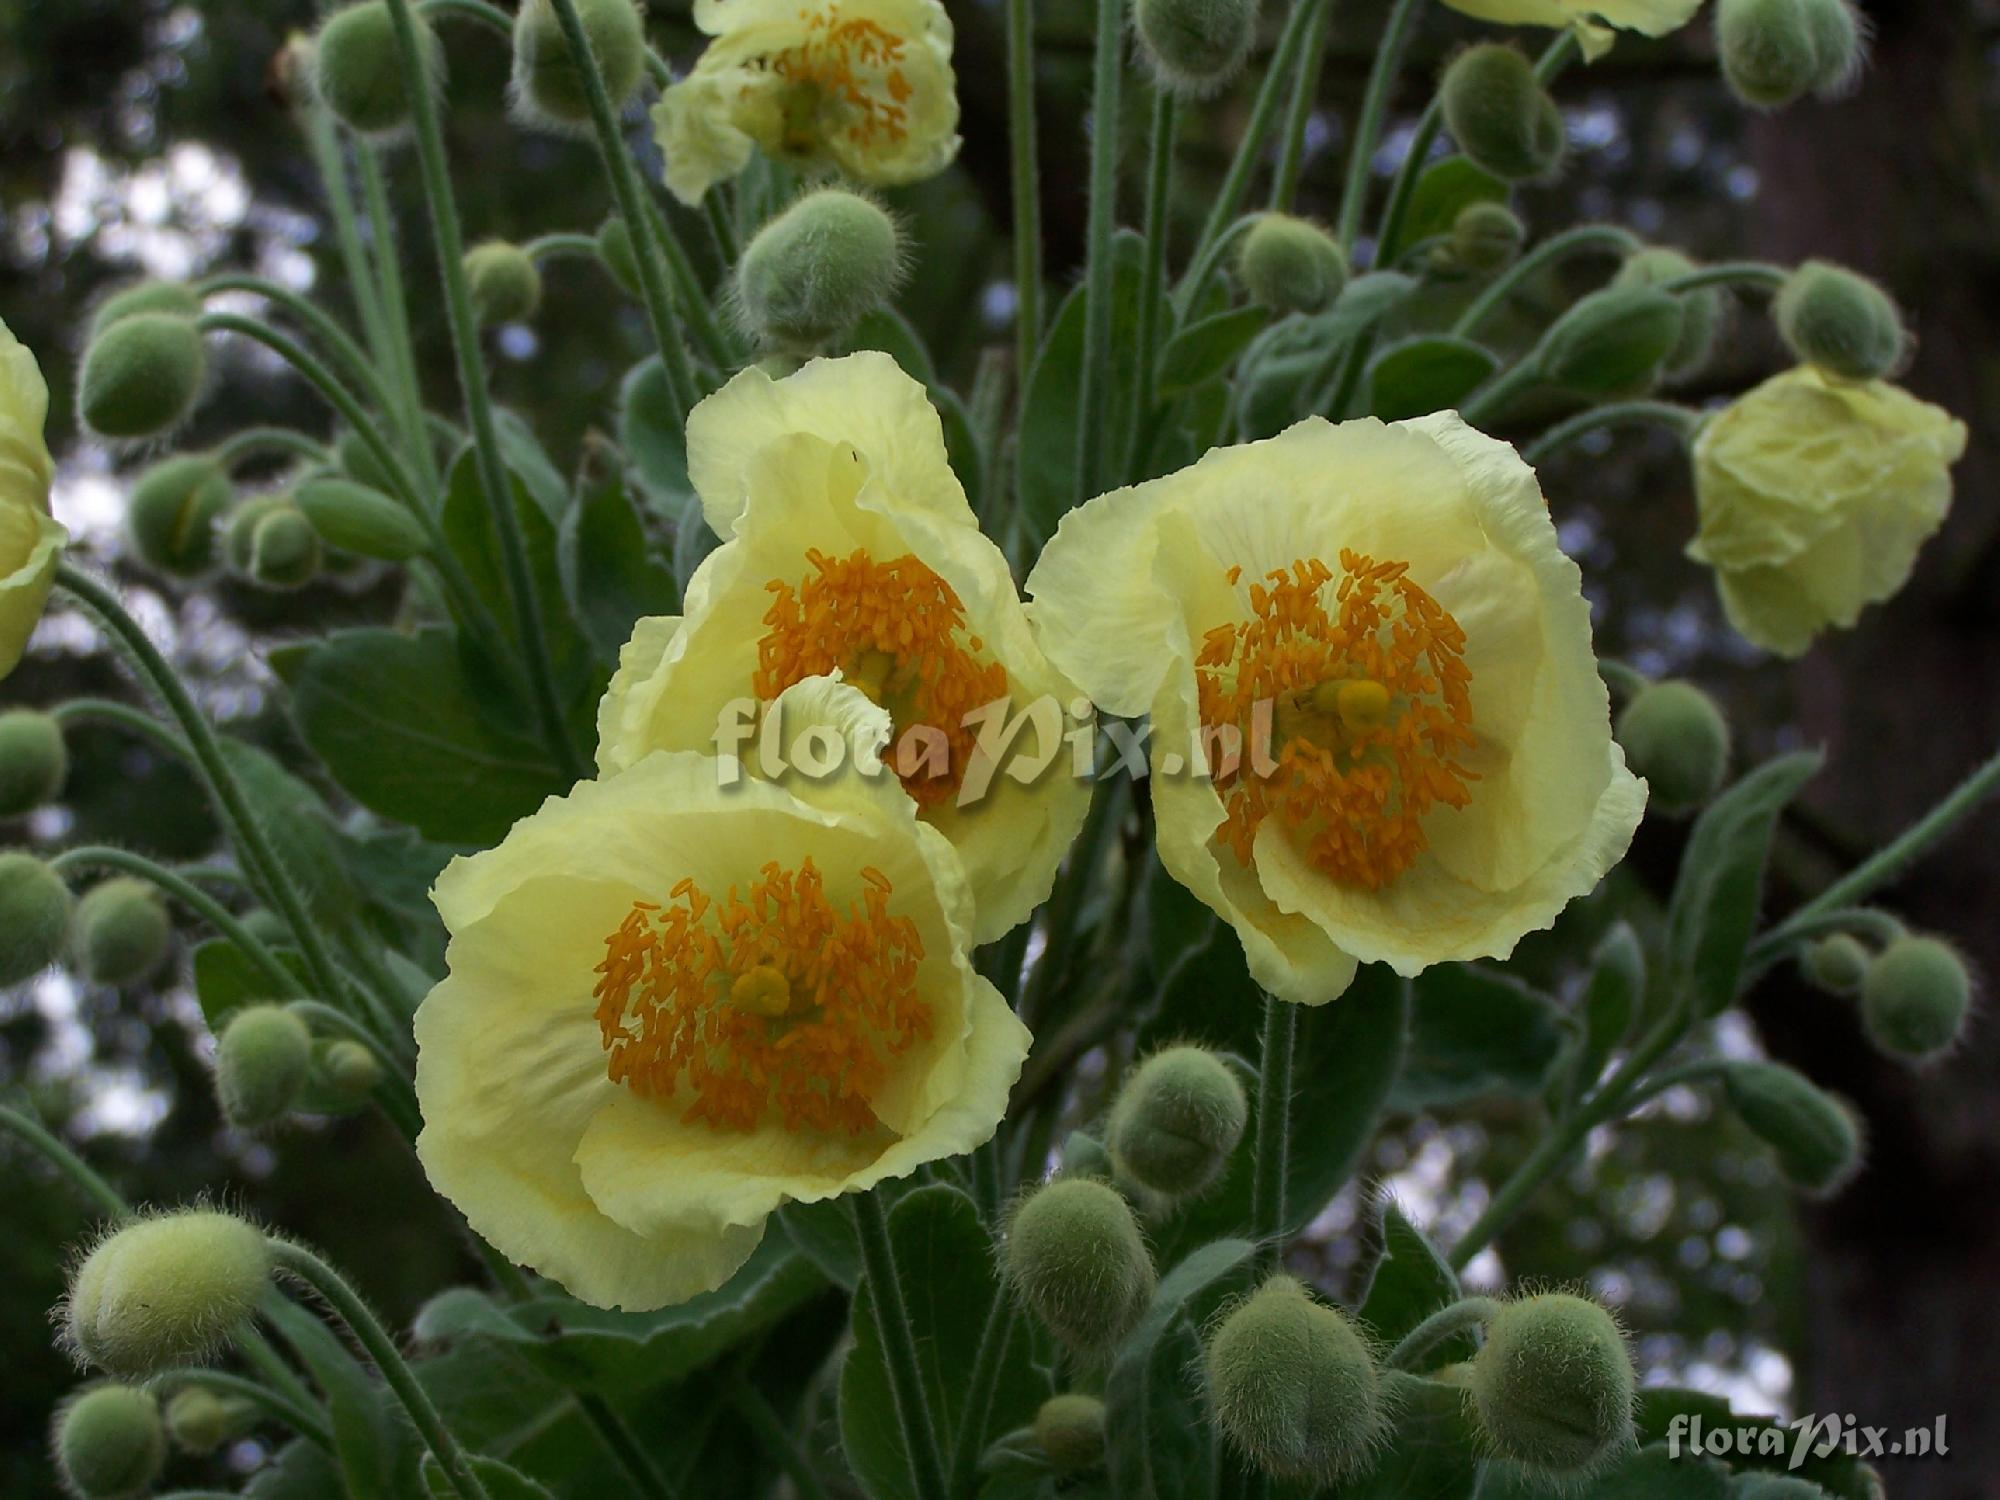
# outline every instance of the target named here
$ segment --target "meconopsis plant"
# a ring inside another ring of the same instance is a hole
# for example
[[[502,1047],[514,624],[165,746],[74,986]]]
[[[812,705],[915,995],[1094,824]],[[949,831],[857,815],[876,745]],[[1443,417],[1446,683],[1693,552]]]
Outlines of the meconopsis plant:
[[[1858,866],[1763,905],[1775,830],[1821,762],[1810,750],[1744,766],[1715,691],[1598,656],[1584,571],[1565,551],[1536,465],[1605,429],[1655,424],[1686,443],[1696,507],[1685,543],[1745,643],[1790,658],[1893,599],[1946,514],[1965,427],[1894,385],[1913,335],[1885,290],[1828,261],[1704,263],[1613,223],[1537,224],[1533,188],[1566,172],[1565,90],[1628,31],[1657,37],[1696,21],[1684,0],[1394,0],[1332,175],[1309,152],[1333,0],[1096,0],[1087,125],[1043,99],[1033,0],[1004,0],[1004,58],[973,57],[939,0],[695,0],[698,50],[667,56],[638,0],[357,0],[287,43],[273,70],[324,199],[332,297],[232,269],[120,289],[80,334],[79,422],[130,473],[121,575],[82,555],[54,514],[42,351],[0,342],[0,671],[15,672],[51,599],[109,643],[135,691],[0,713],[0,818],[63,801],[78,725],[105,727],[193,777],[219,842],[185,865],[36,819],[0,858],[0,984],[61,964],[133,1015],[146,992],[192,987],[221,1124],[276,1154],[332,1116],[379,1113],[411,1167],[356,1215],[437,1194],[465,1238],[460,1274],[399,1329],[251,1189],[141,1207],[23,1107],[0,1122],[102,1221],[74,1261],[56,1324],[85,1381],[52,1415],[52,1459],[72,1495],[108,1500],[172,1482],[281,1500],[735,1495],[888,1500],[1878,1495],[1854,1453],[1758,1442],[1706,1457],[1677,1444],[1688,1414],[1781,1434],[1641,1362],[1605,1282],[1555,1280],[1509,1232],[1586,1157],[1672,1091],[1731,1123],[1769,1179],[1828,1196],[1862,1171],[1866,1123],[1844,1099],[1757,1049],[1743,997],[1784,965],[1890,1060],[1932,1065],[1967,1031],[1977,985],[1953,943],[1872,903],[2000,784],[1998,759]],[[920,240],[905,196],[960,155],[959,75],[1004,72],[1012,237],[1001,327],[963,380],[897,307],[955,248]],[[297,590],[299,632],[260,644],[293,739],[275,752],[202,704],[126,601],[134,586],[238,600]],[[581,223],[467,223],[448,117],[502,104],[451,84],[458,59],[506,48],[509,118],[601,168],[600,216]],[[492,351],[574,275],[631,317],[605,330],[600,418],[569,470],[493,391]],[[1718,0],[1709,18],[1729,90],[1760,110],[1849,86],[1867,35],[1849,0]],[[1462,1213],[1378,1190],[1376,1141],[1421,1121],[1514,1120],[1521,1137]],[[222,340],[262,346],[325,408],[308,430],[255,423],[199,448]],[[1760,307],[1793,365],[1724,400],[1708,395],[1719,329]],[[1183,134],[1222,89],[1242,97],[1221,176],[1185,215]],[[1043,250],[1044,201],[1086,187],[1080,272],[1066,285]],[[1087,133],[1087,184],[1044,181],[1044,128]],[[1413,31],[1435,21],[1462,39],[1432,78],[1405,61]],[[1430,84],[1400,156],[1382,171],[1392,98]],[[425,386],[412,327],[440,328],[456,382]],[[327,577],[372,582],[321,621]],[[1619,868],[1645,818],[1664,857]]]

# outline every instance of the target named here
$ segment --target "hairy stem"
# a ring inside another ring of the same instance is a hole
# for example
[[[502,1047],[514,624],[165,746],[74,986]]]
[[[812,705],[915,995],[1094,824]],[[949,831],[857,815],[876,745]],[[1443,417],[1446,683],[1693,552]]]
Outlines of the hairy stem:
[[[928,1405],[916,1356],[914,1335],[909,1320],[882,1204],[874,1193],[851,1194],[848,1199],[858,1238],[878,1339],[883,1350],[896,1417],[917,1500],[945,1500],[944,1471],[938,1447],[938,1435]]]

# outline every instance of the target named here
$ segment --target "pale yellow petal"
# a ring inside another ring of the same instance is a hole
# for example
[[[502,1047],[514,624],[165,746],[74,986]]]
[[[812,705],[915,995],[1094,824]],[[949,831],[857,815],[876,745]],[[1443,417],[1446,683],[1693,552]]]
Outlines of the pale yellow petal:
[[[0,501],[0,678],[8,675],[17,665],[44,610],[68,533],[44,511],[27,505]]]

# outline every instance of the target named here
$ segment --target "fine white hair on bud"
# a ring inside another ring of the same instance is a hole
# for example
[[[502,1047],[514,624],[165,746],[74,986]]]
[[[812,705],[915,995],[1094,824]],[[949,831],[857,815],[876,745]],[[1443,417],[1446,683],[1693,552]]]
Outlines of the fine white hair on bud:
[[[1772,315],[1782,340],[1797,358],[1836,380],[1867,381],[1893,376],[1906,360],[1911,343],[1897,304],[1878,284],[1848,269],[1824,261],[1808,260],[1791,273],[1773,301]]]
[[[225,1118],[241,1129],[259,1130],[273,1125],[292,1109],[306,1084],[313,1061],[313,1040],[303,1020],[282,1005],[263,1004],[243,1007],[229,1017],[218,1040],[215,1068],[218,1099]]]
[[[80,967],[92,981],[114,987],[136,984],[153,974],[167,958],[173,930],[166,908],[152,884],[136,877],[118,876],[95,885],[78,900],[72,926],[73,948]]]
[[[130,1385],[107,1383],[87,1387],[58,1407],[53,1424],[53,1454],[65,1489],[79,1500],[124,1500],[148,1490],[160,1473],[166,1459],[166,1434],[157,1400],[151,1393]]]
[[[1488,1446],[1498,1456],[1537,1473],[1560,1478],[1586,1476],[1632,1445],[1635,1377],[1625,1338],[1611,1314],[1593,1301],[1568,1293],[1550,1291],[1502,1303],[1488,1322],[1485,1340],[1466,1377],[1478,1426]]]
[[[135,440],[161,436],[183,423],[198,401],[206,375],[205,351],[195,322],[171,312],[135,312],[114,320],[93,338],[85,354],[79,383],[78,408],[86,426],[100,437]]]
[[[198,1207],[139,1218],[109,1232],[77,1263],[59,1313],[62,1341],[80,1363],[125,1379],[141,1379],[180,1365],[204,1362],[248,1320],[270,1277],[272,1257],[263,1233],[242,1217],[214,1208]]]
[[[1462,152],[1487,171],[1508,181],[1549,176],[1561,162],[1566,141],[1561,115],[1524,54],[1505,44],[1485,43],[1461,51],[1446,68],[1438,95],[1446,126]]]
[[[1735,1113],[1754,1134],[1773,1149],[1786,1180],[1807,1193],[1820,1196],[1830,1195],[1848,1182],[1860,1167],[1864,1147],[1858,1118],[1848,1106],[1791,1067],[1765,1062],[1731,1063],[1723,1075],[1726,1094]]]
[[[1113,1161],[1148,1189],[1173,1198],[1198,1193],[1219,1179],[1244,1132],[1249,1111],[1244,1088],[1230,1068],[1211,1052],[1196,1046],[1175,1046],[1154,1054],[1139,1065],[1120,1091],[1110,1114],[1109,1145]]]
[[[592,112],[585,76],[570,48],[565,27],[551,0],[523,0],[514,22],[511,94],[516,114],[525,123],[560,133],[584,133],[592,127]],[[646,49],[642,15],[633,0],[574,0],[577,15],[614,113],[623,109],[645,77]]]
[[[1698,687],[1680,679],[1649,684],[1620,711],[1615,733],[1633,771],[1647,780],[1650,809],[1672,816],[1683,816],[1703,806],[1719,790],[1727,771],[1731,740],[1727,722],[1715,702]]]
[[[1907,1061],[1925,1061],[1949,1051],[1963,1036],[1972,1009],[1973,981],[1969,966],[1952,945],[1936,937],[1912,934],[1894,940],[1869,964],[1860,984],[1862,1020],[1869,1038],[1883,1053]]]
[[[1242,67],[1255,38],[1258,10],[1256,0],[1133,0],[1132,17],[1140,54],[1162,87],[1188,98],[1200,98],[1221,89]]]
[[[339,120],[361,134],[379,138],[395,137],[408,127],[412,112],[393,16],[385,0],[364,0],[331,13],[319,30],[312,47],[313,81],[320,98]],[[442,86],[445,54],[438,37],[415,5],[409,7],[427,87],[434,93]]]
[[[1329,232],[1311,221],[1272,211],[1261,215],[1245,234],[1237,254],[1236,272],[1251,300],[1282,313],[1312,313],[1326,309],[1344,288],[1347,278],[1347,253]]]
[[[782,352],[807,351],[854,326],[861,318],[885,304],[903,278],[903,255],[899,230],[890,214],[869,197],[839,187],[810,191],[764,225],[747,245],[736,268],[732,296],[738,320],[749,333]]]
[[[1060,1338],[1078,1352],[1096,1355],[1108,1351],[1132,1329],[1150,1301],[1157,1281],[1154,1264],[1130,1205],[1114,1188],[1092,1177],[1061,1178],[1029,1194],[1014,1210],[1006,1238],[1005,1271],[1018,1297]]]

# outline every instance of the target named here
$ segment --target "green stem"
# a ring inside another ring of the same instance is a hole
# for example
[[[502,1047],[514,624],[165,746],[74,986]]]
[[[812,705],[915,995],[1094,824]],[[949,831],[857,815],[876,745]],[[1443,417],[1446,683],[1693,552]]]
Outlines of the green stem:
[[[1750,286],[1771,292],[1779,290],[1792,274],[1785,267],[1764,262],[1740,261],[1718,263],[1702,267],[1659,283],[1659,289],[1671,293],[1683,293],[1710,287],[1733,286]]]
[[[244,429],[223,440],[213,451],[214,460],[226,469],[232,468],[246,457],[261,450],[288,453],[314,462],[325,463],[331,461],[332,455],[328,447],[304,434],[291,429],[266,425]]]
[[[944,1471],[938,1447],[938,1431],[932,1419],[917,1360],[915,1344],[882,1205],[876,1193],[849,1194],[848,1200],[858,1237],[878,1340],[883,1350],[895,1413],[917,1500],[945,1500]]]
[[[1388,1369],[1417,1370],[1417,1362],[1443,1342],[1463,1331],[1484,1325],[1499,1306],[1492,1298],[1472,1297],[1459,1300],[1428,1316],[1398,1342],[1385,1362]]]
[[[1266,994],[1254,1143],[1254,1174],[1252,1186],[1252,1234],[1268,1267],[1275,1267],[1280,1260],[1287,1212],[1286,1191],[1290,1143],[1290,1103],[1299,1008],[1292,1003]]]
[[[349,291],[371,348],[382,363],[389,359],[389,336],[379,293],[360,234],[339,133],[330,111],[313,90],[308,89],[302,122],[322,181]]]
[[[981,1439],[989,1424],[993,1401],[1006,1349],[1015,1328],[1013,1300],[1005,1288],[997,1286],[975,1355],[959,1427],[952,1446],[947,1493],[954,1498],[972,1493],[977,1470]]]
[[[317,1023],[316,1030],[335,1032],[367,1048],[384,1072],[377,1101],[390,1121],[408,1141],[414,1142],[422,1127],[422,1119],[407,1064],[358,1022],[338,1009],[315,1001],[304,1000],[291,1002],[286,1008],[310,1023]]]
[[[539,262],[562,257],[598,260],[598,241],[593,236],[574,232],[556,232],[538,236],[520,247],[530,259]]]
[[[1837,933],[1863,932],[1884,945],[1906,935],[1904,925],[1889,913],[1863,907],[1795,913],[1758,938],[1746,953],[1745,972],[1761,970],[1782,957],[1787,950],[1814,939]]]
[[[1010,178],[1013,220],[1012,244],[1016,298],[1016,381],[1024,387],[1036,361],[1042,332],[1041,224],[1035,96],[1033,0],[1006,0],[1006,61],[1009,94]]]
[[[398,254],[394,217],[390,209],[379,149],[366,143],[358,150],[358,162],[373,238],[380,299],[383,307],[388,359],[394,369],[406,444],[414,456],[428,496],[434,500],[442,488],[436,453],[428,438],[413,338]]]
[[[1583,224],[1546,239],[1497,278],[1466,308],[1450,331],[1455,337],[1473,338],[1482,324],[1531,278],[1569,255],[1592,251],[1626,257],[1643,247],[1639,239],[1628,231],[1615,225]]]
[[[1541,379],[1541,361],[1531,352],[1488,383],[1463,404],[1462,414],[1467,424],[1478,427],[1502,413],[1510,402],[1539,383]]]
[[[1292,91],[1280,140],[1280,155],[1276,166],[1269,206],[1273,212],[1288,213],[1292,207],[1303,168],[1305,136],[1312,109],[1317,98],[1325,55],[1325,42],[1333,12],[1332,3],[1318,5],[1309,19],[1297,56]]]
[[[504,10],[484,0],[419,0],[418,11],[425,16],[441,18],[456,15],[479,22],[504,37],[512,39],[513,18]]]
[[[775,1457],[790,1478],[799,1500],[829,1500],[828,1492],[812,1464],[791,1432],[763,1396],[739,1369],[731,1372],[727,1378],[729,1399],[737,1412],[751,1428],[766,1453]]]
[[[575,1398],[579,1409],[640,1495],[649,1500],[677,1500],[679,1491],[638,1442],[624,1422],[602,1397],[590,1391],[576,1391]]]
[[[289,315],[331,352],[354,385],[385,414],[396,409],[366,352],[319,306],[280,284],[248,273],[223,273],[206,278],[195,286],[197,295],[204,299],[222,292],[242,292],[261,297]]]
[[[1667,427],[1683,440],[1688,439],[1701,420],[1701,413],[1674,403],[1649,400],[1631,400],[1610,403],[1583,411],[1551,427],[1520,450],[1523,460],[1535,467],[1556,452],[1592,432],[1613,427],[1655,424]]]
[[[1140,316],[1133,362],[1135,388],[1126,451],[1124,482],[1132,483],[1140,480],[1156,392],[1161,291],[1164,282],[1177,103],[1170,89],[1156,88],[1154,93],[1145,218],[1145,251],[1139,301]]]
[[[1391,93],[1400,70],[1407,42],[1422,0],[1397,0],[1376,51],[1350,151],[1335,236],[1351,260],[1366,200],[1372,161],[1386,117]]]
[[[65,727],[75,723],[95,721],[114,725],[145,741],[166,756],[186,763],[192,761],[192,752],[186,741],[143,711],[131,705],[110,699],[80,698],[66,701],[51,709],[51,717]]]
[[[679,295],[679,307],[704,355],[717,371],[729,372],[742,363],[742,354],[735,340],[731,338],[714,312],[710,298],[682,244],[657,200],[649,195],[646,209],[652,217],[656,239],[665,257]]]
[[[1077,492],[1072,503],[1080,504],[1099,492],[1105,418],[1108,411],[1114,279],[1113,238],[1116,220],[1121,100],[1124,8],[1120,0],[1098,0],[1091,116],[1091,146],[1086,249],[1085,324],[1078,407]]]
[[[734,268],[741,256],[740,238],[732,221],[722,192],[718,188],[703,195],[703,211],[717,257],[725,268]]]
[[[1425,168],[1431,147],[1443,126],[1442,103],[1434,96],[1415,123],[1409,149],[1394,178],[1378,232],[1373,267],[1380,269],[1394,265],[1403,252],[1402,239],[1409,207],[1416,185]]]
[[[1174,295],[1175,310],[1178,317],[1186,318],[1201,299],[1209,282],[1236,241],[1256,224],[1260,215],[1245,215],[1231,222],[1223,232],[1197,252]]]
[[[328,1453],[335,1451],[332,1430],[320,1416],[286,1396],[248,1379],[217,1370],[191,1367],[186,1369],[170,1371],[155,1378],[149,1383],[162,1392],[170,1392],[189,1387],[197,1387],[248,1402]]]
[[[1018,1013],[1032,1030],[1040,1020],[1058,979],[1067,967],[1069,942],[1084,898],[1110,838],[1116,831],[1125,791],[1122,781],[1105,778],[1094,786],[1092,803],[1069,857],[1069,862],[1059,875],[1047,910],[1045,946],[1026,985]]]
[[[1631,1088],[1621,1102],[1621,1110],[1628,1115],[1672,1088],[1719,1080],[1725,1076],[1731,1064],[1721,1058],[1703,1058],[1657,1072]]]

